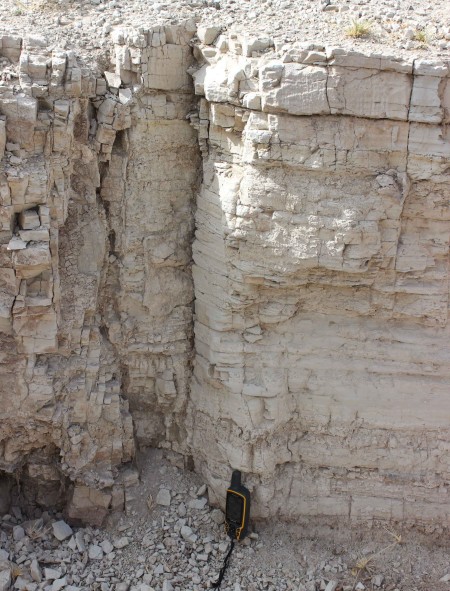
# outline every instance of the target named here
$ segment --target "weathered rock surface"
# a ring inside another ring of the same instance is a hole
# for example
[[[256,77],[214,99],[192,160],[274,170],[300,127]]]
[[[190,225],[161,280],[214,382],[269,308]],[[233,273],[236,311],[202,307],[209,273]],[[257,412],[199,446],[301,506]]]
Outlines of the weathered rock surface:
[[[253,491],[255,515],[321,515],[448,523],[449,433],[446,420],[450,349],[448,343],[450,199],[449,169],[450,63],[306,44],[274,48],[270,38],[244,38],[215,29],[198,29],[199,44],[192,48],[195,23],[136,29],[111,30],[110,61],[101,72],[66,49],[49,48],[40,37],[2,37],[0,55],[7,61],[0,94],[0,470],[11,474],[21,470],[26,501],[36,505],[66,504],[69,517],[100,523],[111,508],[120,509],[138,475],[130,469],[135,443],[160,446],[191,457],[205,477],[211,499],[222,502],[231,467],[243,470]],[[101,560],[104,549],[97,544],[87,551]],[[195,532],[184,530],[184,538],[194,544]]]
[[[199,136],[203,155],[203,183],[197,202],[193,276],[196,300],[195,360],[189,421],[194,459],[210,485],[210,492],[222,499],[231,466],[253,475],[254,509],[260,516],[328,515],[356,519],[372,517],[410,521],[448,520],[446,480],[450,467],[444,450],[449,434],[446,422],[448,369],[450,360],[448,312],[449,300],[448,264],[450,225],[450,137],[447,132],[449,75],[448,62],[435,63],[311,46],[302,52],[289,50],[283,55],[243,58],[242,44],[235,40],[236,51],[209,57],[194,75],[196,93],[200,96]]]
[[[26,464],[28,502],[46,505],[61,501],[61,480],[75,481],[68,508],[69,517],[100,523],[110,508],[121,508],[124,497],[120,467],[134,458],[134,433],[142,444],[164,444],[185,452],[184,419],[191,353],[193,287],[189,269],[193,226],[192,206],[199,168],[196,134],[186,119],[193,98],[188,71],[193,59],[189,42],[196,28],[176,26],[152,29],[139,36],[118,32],[113,38],[114,72],[104,77],[80,65],[73,52],[46,48],[45,40],[34,37],[17,41],[18,55],[5,54],[18,83],[0,86],[0,148],[6,151],[0,166],[1,219],[0,274],[1,363],[0,368],[0,469],[10,473]],[[117,86],[127,85],[118,93]]]

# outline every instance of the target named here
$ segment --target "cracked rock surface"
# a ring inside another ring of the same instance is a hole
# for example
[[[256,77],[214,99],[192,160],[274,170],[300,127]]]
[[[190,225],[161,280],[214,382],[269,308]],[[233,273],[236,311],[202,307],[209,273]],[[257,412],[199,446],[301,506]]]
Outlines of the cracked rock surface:
[[[354,8],[375,16],[376,3],[311,5],[311,24],[320,11],[320,26],[313,35],[277,35],[285,10],[296,10],[303,5],[284,3],[273,15],[268,2],[255,29],[244,35],[226,22],[213,23],[210,17],[226,9],[238,19],[256,4],[145,5],[115,2],[27,4],[20,15],[5,1],[0,48],[0,513],[7,513],[18,484],[26,507],[64,509],[68,518],[100,525],[111,511],[123,509],[138,477],[133,462],[139,447],[159,446],[202,474],[212,505],[222,507],[231,467],[243,470],[252,493],[254,517],[327,518],[333,523],[381,519],[438,533],[449,527],[448,496],[450,433],[448,427],[450,173],[450,66],[445,27],[446,6],[395,4],[393,22],[407,25],[406,10],[436,29],[433,44],[398,48],[397,29],[385,37],[352,43],[333,33],[324,41],[332,19]],[[106,540],[92,539],[86,555],[95,563],[108,555]],[[186,521],[179,530],[183,541],[197,544],[199,533]],[[165,486],[155,498],[159,507],[172,507],[174,492]],[[179,511],[203,510],[199,499],[192,508],[181,498]],[[117,550],[127,547],[127,535],[115,541]]]

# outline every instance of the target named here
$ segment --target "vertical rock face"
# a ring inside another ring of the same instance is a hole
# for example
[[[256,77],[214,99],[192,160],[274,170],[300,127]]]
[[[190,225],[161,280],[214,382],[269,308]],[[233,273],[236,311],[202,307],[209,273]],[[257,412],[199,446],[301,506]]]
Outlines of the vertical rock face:
[[[0,168],[2,211],[0,290],[2,305],[0,416],[0,469],[21,474],[28,485],[24,490],[29,502],[47,505],[60,503],[68,495],[61,484],[73,481],[87,489],[107,489],[103,503],[108,507],[118,465],[132,459],[134,446],[131,416],[121,390],[122,370],[111,343],[105,336],[100,305],[106,273],[108,227],[104,209],[96,194],[100,183],[98,153],[103,147],[93,141],[91,125],[94,119],[91,101],[97,97],[96,78],[80,66],[71,52],[47,51],[44,39],[31,37],[23,43],[16,39],[19,56],[12,56],[11,72],[17,86],[3,85],[0,90],[0,105],[5,151]]]
[[[204,156],[204,179],[197,204],[193,273],[196,299],[195,358],[190,421],[195,459],[219,496],[227,481],[230,465],[252,475],[256,512],[261,516],[324,515],[412,520],[447,519],[449,460],[443,451],[448,446],[448,370],[450,358],[448,315],[448,267],[450,220],[449,158],[450,142],[446,125],[450,114],[448,65],[395,59],[313,47],[288,52],[277,60],[241,57],[243,44],[234,42],[227,54],[203,49],[207,63],[194,75],[196,91],[201,97],[199,129]]]
[[[0,471],[20,475],[27,501],[43,505],[68,503],[69,516],[99,523],[110,508],[123,505],[123,486],[136,475],[120,471],[132,461],[136,445],[159,445],[192,457],[209,482],[213,500],[221,500],[232,467],[242,469],[253,492],[255,515],[369,517],[425,522],[448,519],[448,381],[450,354],[448,321],[450,205],[449,163],[450,75],[448,63],[418,61],[305,45],[273,52],[271,40],[219,36],[214,46],[191,46],[196,26],[190,24],[112,31],[111,69],[101,74],[81,64],[71,51],[48,50],[43,38],[1,38],[0,55],[9,60],[0,89]],[[205,28],[198,30],[199,40],[213,44],[220,30]]]
[[[131,109],[132,125],[128,133],[114,143],[111,162],[102,184],[101,197],[107,208],[110,225],[110,271],[105,315],[109,338],[116,348],[126,379],[125,387],[133,416],[137,439],[145,445],[171,442],[174,449],[186,452],[184,419],[192,354],[192,325],[193,289],[190,269],[193,228],[193,205],[200,162],[196,134],[185,117],[195,104],[187,70],[193,59],[188,43],[194,30],[173,26],[148,31],[147,40],[116,35],[116,53],[119,57],[117,70],[125,81],[137,73],[127,71],[128,51],[144,84],[136,91]]]
[[[109,508],[123,503],[119,467],[133,459],[135,434],[143,444],[162,444],[184,452],[186,436],[181,420],[186,404],[192,344],[192,282],[189,270],[193,227],[192,204],[198,174],[196,133],[185,119],[193,98],[187,70],[193,58],[188,44],[194,30],[173,26],[138,33],[116,32],[113,49],[116,71],[97,78],[86,68],[81,68],[71,52],[48,51],[42,38],[14,39],[16,50],[8,70],[18,84],[0,86],[0,125],[1,259],[0,470],[23,473],[30,502],[46,505],[71,499],[68,515],[100,522]],[[75,482],[74,492],[64,490],[61,483]]]

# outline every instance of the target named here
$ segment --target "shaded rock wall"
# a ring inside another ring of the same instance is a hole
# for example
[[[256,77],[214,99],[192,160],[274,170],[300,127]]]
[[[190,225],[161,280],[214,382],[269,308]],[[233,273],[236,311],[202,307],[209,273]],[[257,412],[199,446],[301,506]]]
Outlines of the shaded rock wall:
[[[1,185],[2,204],[1,265],[0,467],[4,472],[35,476],[27,502],[45,505],[70,499],[69,516],[101,521],[109,507],[120,507],[124,500],[123,485],[135,480],[131,470],[119,471],[133,460],[136,435],[143,444],[161,445],[185,452],[184,414],[192,348],[192,282],[189,269],[193,226],[192,205],[198,174],[198,150],[196,134],[185,118],[194,97],[187,70],[193,59],[188,43],[194,31],[174,26],[137,33],[118,32],[111,50],[114,70],[103,76],[81,66],[71,52],[49,51],[41,38],[2,38],[0,54],[8,58],[0,91]],[[47,481],[53,479],[55,492],[50,498]]]
[[[43,39],[2,37],[0,55],[5,59],[0,88],[0,470],[21,476],[27,502],[44,505],[69,502],[69,516],[100,522],[109,509],[123,506],[125,488],[137,479],[132,464],[136,444],[161,446],[191,457],[210,485],[211,500],[222,502],[231,467],[243,470],[254,495],[254,515],[325,515],[352,519],[377,517],[415,522],[447,522],[449,333],[448,324],[449,167],[450,65],[302,45],[273,50],[269,40],[247,40],[212,29],[198,29],[199,39],[214,45],[194,44],[195,26],[189,23],[141,30],[113,30],[109,65],[106,72],[66,51],[48,50]]]
[[[24,490],[29,503],[47,505],[60,502],[68,495],[67,485],[73,480],[90,490],[107,488],[102,503],[109,506],[117,465],[131,460],[134,448],[132,423],[127,402],[120,395],[121,371],[110,344],[103,336],[98,301],[105,278],[104,262],[107,245],[105,213],[95,194],[100,182],[97,151],[89,137],[93,109],[90,100],[96,96],[96,79],[87,69],[81,68],[71,52],[48,51],[42,39],[30,37],[22,47],[22,40],[3,37],[2,53],[12,61],[4,76],[12,80],[0,87],[0,110],[4,130],[0,180],[2,198],[1,273],[2,323],[0,411],[0,469],[24,477],[29,484]],[[48,490],[48,482],[53,482],[53,493]]]

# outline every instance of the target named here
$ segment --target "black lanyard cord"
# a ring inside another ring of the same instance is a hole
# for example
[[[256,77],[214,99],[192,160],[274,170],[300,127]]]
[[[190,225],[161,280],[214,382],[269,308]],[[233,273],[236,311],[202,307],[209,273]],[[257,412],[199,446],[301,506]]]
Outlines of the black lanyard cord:
[[[224,562],[223,566],[220,571],[219,576],[217,580],[212,586],[213,589],[219,589],[225,574],[226,569],[227,569],[230,558],[235,545],[235,541],[232,538],[230,547],[228,552],[224,560]]]

